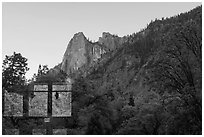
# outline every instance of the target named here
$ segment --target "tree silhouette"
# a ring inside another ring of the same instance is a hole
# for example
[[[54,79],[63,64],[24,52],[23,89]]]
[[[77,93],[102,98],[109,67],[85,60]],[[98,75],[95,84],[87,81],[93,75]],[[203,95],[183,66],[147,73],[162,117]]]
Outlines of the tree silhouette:
[[[14,52],[13,55],[9,56],[6,55],[6,57],[3,61],[2,78],[2,85],[3,89],[4,89],[10,92],[11,91],[16,91],[21,88],[26,84],[25,73],[30,69],[27,66],[27,59],[24,57],[19,53]]]

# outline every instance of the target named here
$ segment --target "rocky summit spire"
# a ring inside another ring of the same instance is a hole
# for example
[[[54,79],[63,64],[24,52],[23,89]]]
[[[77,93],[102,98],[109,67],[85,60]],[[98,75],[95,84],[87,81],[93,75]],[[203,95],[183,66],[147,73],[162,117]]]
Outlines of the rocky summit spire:
[[[121,45],[123,38],[111,34],[107,32],[102,33],[102,37],[100,37],[98,42],[94,43],[88,41],[82,32],[77,32],[70,41],[65,52],[62,62],[61,69],[62,70],[69,75],[75,72],[80,69],[80,70],[84,71],[81,69],[88,70],[90,66],[94,65],[102,56],[104,54],[109,50],[109,51],[117,49]]]
[[[61,69],[62,70],[69,75],[75,72],[80,69],[80,70],[84,69],[86,70],[98,61],[106,51],[105,52],[105,47],[97,43],[98,42],[94,43],[88,41],[82,32],[77,32],[70,41],[68,45],[62,60]]]
[[[85,49],[87,42],[88,42],[86,38],[82,32],[78,32],[80,33],[76,33],[72,39],[70,41],[65,52],[62,63],[61,69],[68,74],[69,74],[77,70],[82,66],[87,63],[86,52],[86,47]]]
[[[80,68],[87,69],[88,68],[99,60],[102,56],[102,54],[107,53],[105,52],[115,50],[121,46],[124,41],[124,39],[115,35],[113,35],[107,32],[103,32],[102,37],[100,37],[98,42],[94,43],[91,42],[87,40],[83,33],[84,32],[79,32],[75,34],[74,34],[73,38],[70,41],[65,52],[62,62],[61,69],[62,70],[69,75],[75,72],[80,69],[80,70],[84,71]]]

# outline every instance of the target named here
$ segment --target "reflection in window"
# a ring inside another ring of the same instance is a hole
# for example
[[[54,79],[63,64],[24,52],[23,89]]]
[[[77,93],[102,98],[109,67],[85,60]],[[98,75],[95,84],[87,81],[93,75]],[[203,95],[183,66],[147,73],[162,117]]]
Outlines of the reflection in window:
[[[23,116],[23,96],[19,94],[15,93],[9,93],[5,91],[4,104],[5,102],[4,111],[4,116]]]
[[[67,129],[53,129],[53,135],[67,135]]]
[[[33,129],[32,132],[33,135],[46,135],[46,129]]]
[[[52,95],[52,115],[55,116],[71,116],[71,92],[53,92]]]
[[[52,91],[67,91],[71,90],[71,84],[68,84],[64,85],[52,85]]]
[[[47,107],[48,97],[48,93],[46,92],[34,92],[34,96],[33,97],[29,97],[29,115],[32,116],[47,116]]]
[[[34,91],[48,91],[48,85],[34,85]]]
[[[5,135],[19,135],[19,129],[5,129]]]

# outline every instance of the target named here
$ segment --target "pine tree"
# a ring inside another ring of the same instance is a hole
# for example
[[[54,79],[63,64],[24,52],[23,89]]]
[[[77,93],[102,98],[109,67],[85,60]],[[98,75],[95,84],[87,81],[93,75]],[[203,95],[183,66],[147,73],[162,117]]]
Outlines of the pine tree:
[[[3,89],[7,90],[8,91],[13,91],[21,88],[26,84],[25,73],[30,69],[27,66],[27,59],[24,57],[19,53],[14,52],[13,55],[9,56],[6,55],[6,57],[3,61],[2,78],[2,85]]]

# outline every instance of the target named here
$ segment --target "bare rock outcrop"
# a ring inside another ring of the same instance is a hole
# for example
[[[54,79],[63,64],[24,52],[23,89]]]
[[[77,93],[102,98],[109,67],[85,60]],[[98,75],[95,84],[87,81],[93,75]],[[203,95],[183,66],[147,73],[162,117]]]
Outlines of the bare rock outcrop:
[[[74,36],[69,43],[65,52],[62,63],[61,69],[68,74],[72,73],[73,72],[82,66],[87,63],[86,53],[86,48],[87,41],[83,33],[81,32],[78,33],[74,35]]]
[[[101,38],[100,36],[98,42],[102,45],[103,45],[110,51],[114,50],[121,47],[122,45],[126,40],[126,38],[124,37],[120,37],[116,35],[113,35],[108,32],[104,32],[103,31],[102,36]]]
[[[102,45],[88,41],[82,32],[78,32],[80,33],[76,33],[72,39],[70,41],[65,52],[62,62],[61,69],[62,70],[69,75],[70,74],[71,74],[82,68],[84,68],[88,67],[102,57],[102,53],[103,54],[106,52]]]

